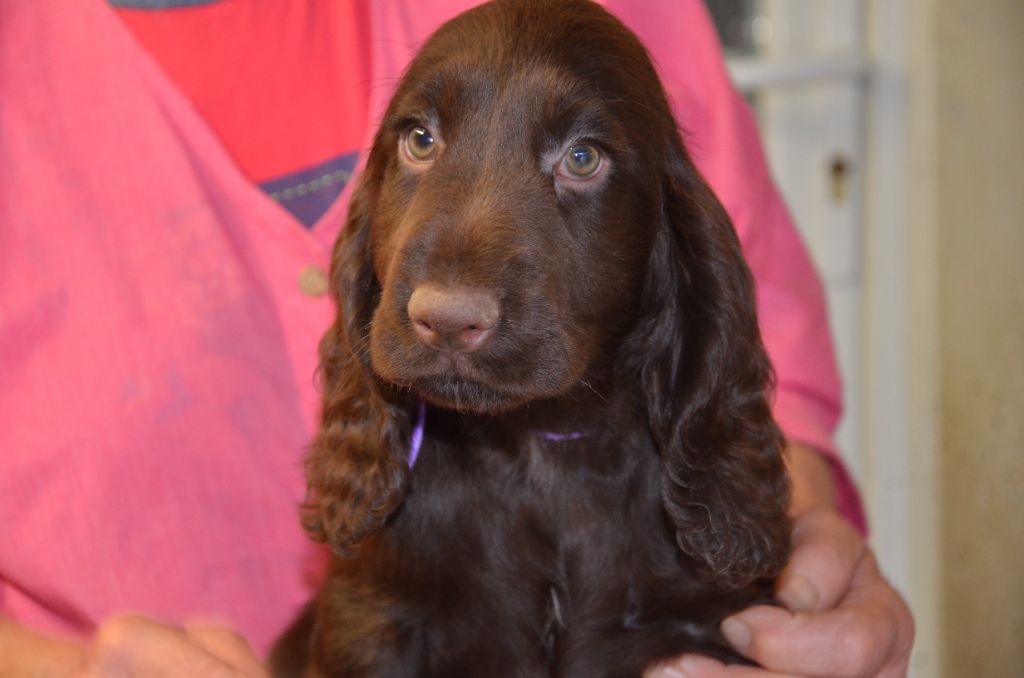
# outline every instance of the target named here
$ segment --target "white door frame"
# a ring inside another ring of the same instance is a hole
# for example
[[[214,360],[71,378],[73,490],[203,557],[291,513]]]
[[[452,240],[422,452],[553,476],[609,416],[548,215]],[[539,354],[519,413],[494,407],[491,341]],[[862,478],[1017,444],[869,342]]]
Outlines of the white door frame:
[[[865,447],[869,452],[865,481],[873,525],[872,542],[888,575],[908,599],[916,617],[917,635],[910,673],[926,677],[941,676],[941,498],[939,427],[937,271],[936,129],[931,26],[932,0],[868,0],[868,35],[872,64],[868,126],[870,152],[865,250]]]
[[[871,527],[871,542],[887,576],[909,601],[915,614],[917,633],[911,676],[940,676],[941,639],[939,426],[935,230],[937,224],[933,150],[935,123],[931,79],[930,0],[844,0],[858,6],[856,25],[845,27],[859,34],[856,49],[806,58],[773,60],[748,58],[730,59],[730,70],[740,89],[770,91],[820,80],[853,79],[864,83],[866,98],[863,114],[862,201],[854,247],[859,247],[857,307],[856,354],[845,359],[855,369],[856,401],[847,404],[855,431],[842,437],[856,442],[851,461],[866,501]],[[803,0],[762,0],[762,9],[779,23],[799,13],[823,12],[824,3],[807,3]],[[807,25],[808,19],[796,19],[789,25]]]

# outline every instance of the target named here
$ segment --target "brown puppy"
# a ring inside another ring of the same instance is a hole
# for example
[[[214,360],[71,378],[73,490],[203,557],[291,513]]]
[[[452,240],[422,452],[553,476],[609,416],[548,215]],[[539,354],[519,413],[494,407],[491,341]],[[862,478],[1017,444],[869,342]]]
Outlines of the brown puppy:
[[[771,372],[758,332],[751,278],[727,216],[695,169],[685,150],[654,68],[636,37],[599,6],[580,0],[499,0],[454,18],[428,41],[401,82],[382,123],[333,260],[331,279],[339,316],[321,346],[325,393],[322,427],[306,464],[311,493],[305,525],[338,553],[320,596],[275,654],[277,668],[326,676],[637,676],[653,662],[691,649],[729,658],[717,625],[729,613],[764,597],[788,554],[787,488],[779,435],[767,403]]]

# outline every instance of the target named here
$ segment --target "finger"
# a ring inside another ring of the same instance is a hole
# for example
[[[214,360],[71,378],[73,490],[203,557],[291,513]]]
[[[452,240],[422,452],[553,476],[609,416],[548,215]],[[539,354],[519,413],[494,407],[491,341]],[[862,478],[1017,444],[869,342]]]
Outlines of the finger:
[[[91,655],[85,675],[92,676],[145,676],[153,678],[173,678],[187,676],[198,678],[240,678],[244,675],[236,668],[220,660],[190,640],[183,630],[136,615],[124,615],[107,620],[97,632],[93,642]]]
[[[904,622],[910,618],[901,599],[880,575],[870,553],[855,576],[850,593],[836,609],[822,613],[792,613],[783,609],[765,606],[751,608],[730,617],[722,624],[722,631],[740,652],[771,670],[791,673],[841,677],[876,676],[893,660],[900,658],[904,649],[909,656],[909,643],[912,638],[912,621],[909,636]]]
[[[793,531],[793,549],[790,560],[776,581],[776,597],[790,610],[796,612],[818,612],[832,609],[849,589],[854,573],[868,550],[863,538],[849,523],[831,511],[814,511],[798,518]]]
[[[725,665],[720,662],[705,656],[695,655],[687,655],[678,659],[657,666],[645,672],[644,678],[792,678],[791,674],[779,673],[755,667],[738,665]]]
[[[269,674],[256,655],[248,641],[242,635],[222,626],[211,626],[198,623],[186,623],[184,630],[189,639],[212,655],[240,670],[247,676],[263,678]]]

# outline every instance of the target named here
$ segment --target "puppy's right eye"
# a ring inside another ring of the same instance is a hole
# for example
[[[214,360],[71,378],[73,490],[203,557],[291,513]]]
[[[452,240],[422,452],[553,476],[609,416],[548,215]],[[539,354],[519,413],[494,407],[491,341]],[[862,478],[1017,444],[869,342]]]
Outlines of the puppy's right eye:
[[[437,142],[433,135],[427,128],[420,126],[413,126],[408,129],[404,136],[403,145],[409,160],[419,163],[430,162],[433,160],[437,152]]]

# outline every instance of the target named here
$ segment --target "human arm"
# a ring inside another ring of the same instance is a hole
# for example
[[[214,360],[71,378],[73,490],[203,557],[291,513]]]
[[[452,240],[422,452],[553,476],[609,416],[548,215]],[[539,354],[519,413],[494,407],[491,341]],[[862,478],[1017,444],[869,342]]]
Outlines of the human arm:
[[[225,627],[196,622],[176,627],[136,615],[115,615],[101,624],[90,639],[82,641],[64,639],[38,633],[0,615],[0,676],[7,678],[61,678],[71,676],[78,678],[97,678],[104,676],[160,678],[213,676],[262,678],[269,675],[243,637]]]
[[[724,621],[722,630],[738,651],[765,667],[727,666],[709,658],[692,655],[670,662],[648,672],[647,678],[769,678],[776,676],[874,676],[888,678],[906,675],[913,638],[913,621],[908,607],[880,572],[874,556],[860,533],[835,511],[830,463],[821,454],[797,443],[787,447],[787,464],[793,484],[791,511],[795,517],[791,560],[776,582],[776,596],[785,607],[756,606],[736,614]]]
[[[72,675],[84,662],[84,646],[79,642],[61,639],[35,632],[0,614],[0,676],[15,678],[23,676],[38,676],[43,677]]]

